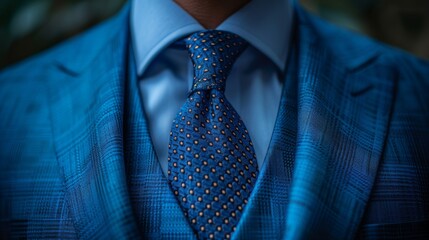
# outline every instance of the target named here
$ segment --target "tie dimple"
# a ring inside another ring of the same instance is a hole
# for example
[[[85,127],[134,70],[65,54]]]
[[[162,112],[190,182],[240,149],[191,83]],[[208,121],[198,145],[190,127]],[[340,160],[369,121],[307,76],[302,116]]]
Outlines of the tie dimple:
[[[216,31],[205,31],[192,34],[186,41],[186,45],[194,66],[194,83],[187,100],[173,122],[170,134],[168,166],[168,177],[171,187],[191,225],[200,239],[214,238],[219,239],[230,238],[236,227],[255,183],[258,173],[257,161],[249,134],[238,114],[224,96],[225,84],[226,80],[235,60],[246,47],[247,43],[237,35],[228,32]]]

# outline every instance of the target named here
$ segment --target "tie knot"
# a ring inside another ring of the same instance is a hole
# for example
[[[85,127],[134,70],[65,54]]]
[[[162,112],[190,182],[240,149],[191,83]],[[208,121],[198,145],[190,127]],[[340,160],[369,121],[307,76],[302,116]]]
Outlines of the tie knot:
[[[216,88],[222,91],[225,91],[225,83],[233,64],[237,58],[247,46],[247,42],[239,36],[229,32],[213,30],[209,30],[205,31],[197,32],[186,38],[186,45],[194,67],[194,80],[191,92],[198,90],[206,90]]]

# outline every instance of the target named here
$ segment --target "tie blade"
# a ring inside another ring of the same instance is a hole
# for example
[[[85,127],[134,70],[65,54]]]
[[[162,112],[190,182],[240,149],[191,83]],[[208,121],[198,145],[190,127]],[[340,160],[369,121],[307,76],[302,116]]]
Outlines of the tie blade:
[[[172,189],[191,225],[200,238],[230,238],[240,218],[257,178],[258,170],[256,158],[249,134],[238,114],[225,98],[223,92],[213,89],[209,91],[198,91],[191,95],[177,116],[172,127],[169,148],[169,179]]]

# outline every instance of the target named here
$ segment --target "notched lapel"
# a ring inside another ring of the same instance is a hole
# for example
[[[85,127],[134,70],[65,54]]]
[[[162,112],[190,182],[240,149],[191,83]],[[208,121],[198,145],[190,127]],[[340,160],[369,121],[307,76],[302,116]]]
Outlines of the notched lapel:
[[[372,85],[368,85],[351,91],[351,96],[356,97],[363,95],[374,88],[375,87],[371,84]]]
[[[298,69],[298,130],[296,156],[286,224],[285,239],[349,239],[354,237],[359,225],[374,182],[386,137],[393,99],[394,88],[396,83],[394,74],[377,61],[378,56],[370,44],[363,47],[369,51],[361,52],[351,48],[348,52],[349,62],[346,55],[341,56],[324,40],[321,31],[327,26],[319,26],[303,12],[299,12],[301,24],[299,28],[297,52]],[[333,34],[329,39],[336,39]]]
[[[351,54],[353,61],[349,61],[345,60],[345,62],[348,62],[347,68],[348,72],[348,76],[350,76],[349,83],[350,81],[350,93],[352,97],[356,97],[363,96],[368,92],[376,89],[375,84],[377,83],[377,79],[373,79],[370,75],[366,76],[361,74],[366,72],[371,69],[371,67],[375,66],[380,67],[376,63],[379,57],[378,52],[373,50],[368,53],[370,54],[361,54],[357,52]],[[387,81],[391,80],[390,77]],[[379,77],[385,77],[384,75]]]
[[[129,8],[125,6],[121,13],[107,23],[63,46],[60,52],[69,53],[75,48],[82,48],[78,51],[57,63],[63,73],[51,81],[50,86],[51,119],[53,124],[53,131],[58,164],[64,180],[64,189],[67,203],[70,212],[74,219],[74,225],[80,239],[98,239],[113,238],[117,239],[138,238],[138,233],[131,209],[126,182],[123,155],[123,116],[124,86],[127,57],[128,17]]]

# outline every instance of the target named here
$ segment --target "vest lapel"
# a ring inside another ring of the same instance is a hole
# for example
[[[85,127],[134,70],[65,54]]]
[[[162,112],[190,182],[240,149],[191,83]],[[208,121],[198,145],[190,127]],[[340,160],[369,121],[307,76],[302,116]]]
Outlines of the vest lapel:
[[[159,162],[154,151],[146,117],[143,110],[142,101],[140,97],[133,51],[130,51],[130,60],[126,90],[124,137],[125,141],[125,156],[126,170],[131,201],[141,235],[142,239],[167,239],[172,237],[182,239],[196,239],[195,235],[170,188],[169,184],[163,173]]]
[[[233,235],[233,239],[280,239],[285,231],[286,212],[289,199],[289,192],[295,155],[295,151],[297,128],[297,100],[296,61],[294,51],[291,46],[291,52],[288,59],[286,75],[283,81],[283,89],[275,124],[268,150],[250,199],[241,218],[236,231]]]
[[[124,88],[128,39],[128,6],[126,6],[118,16],[70,42],[62,46],[64,59],[58,59],[58,68],[64,72],[63,79],[56,79],[50,83],[50,91],[51,115],[56,152],[59,167],[63,177],[66,201],[78,235],[82,239],[101,239],[110,238],[119,239],[136,238],[138,234],[131,209],[126,183],[123,154],[123,118]]]
[[[381,156],[386,135],[393,98],[395,76],[381,66],[374,67],[378,55],[374,47],[361,42],[351,46],[365,46],[361,49],[337,49],[317,37],[316,31],[329,31],[326,25],[319,26],[316,20],[310,19],[298,8],[299,21],[298,50],[298,74],[296,78],[298,85],[298,128],[294,170],[287,214],[285,239],[310,239],[315,238],[338,239],[349,239],[354,237],[364,212],[377,171],[378,163]],[[346,55],[341,57],[333,49]]]

